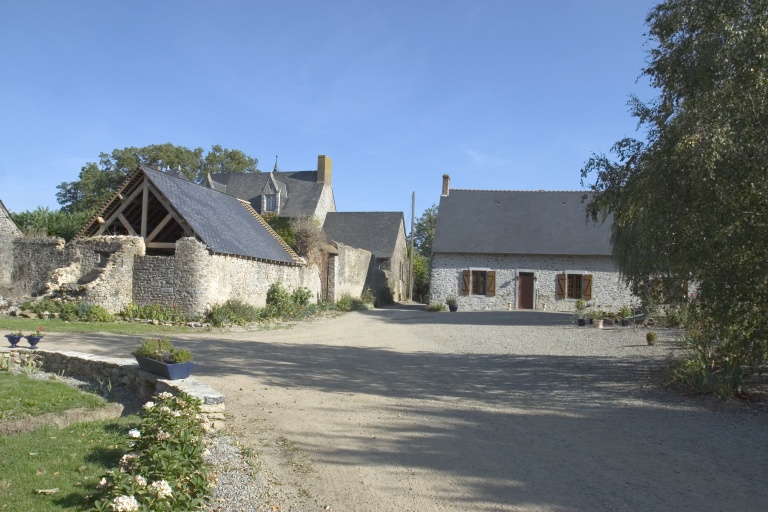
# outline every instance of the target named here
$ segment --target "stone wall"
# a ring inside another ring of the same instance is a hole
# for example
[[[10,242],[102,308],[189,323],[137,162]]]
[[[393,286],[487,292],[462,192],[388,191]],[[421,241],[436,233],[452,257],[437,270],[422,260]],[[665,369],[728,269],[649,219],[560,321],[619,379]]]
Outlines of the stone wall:
[[[56,374],[61,374],[94,384],[107,385],[111,387],[124,389],[141,399],[148,399],[155,394],[166,391],[175,394],[183,392],[201,400],[202,414],[219,429],[225,413],[225,396],[209,386],[193,378],[178,380],[164,380],[153,374],[140,369],[134,358],[113,358],[72,351],[59,352],[46,350],[0,349],[0,364],[14,366],[39,365],[44,371]]]
[[[363,249],[355,248],[339,243],[335,243],[339,254],[329,260],[329,300],[335,303],[344,295],[348,295],[354,298],[360,297],[366,285],[366,278],[372,269],[373,263],[372,253]]]
[[[592,303],[595,308],[614,311],[624,305],[635,304],[637,300],[621,280],[615,263],[610,257],[569,256],[499,255],[461,254],[434,254],[432,260],[430,292],[430,302],[444,302],[447,297],[452,295],[458,297],[459,311],[496,310],[517,309],[517,278],[519,272],[533,272],[535,277],[534,292],[534,308],[539,310],[569,312],[575,309],[575,299],[556,299],[557,275],[563,271],[592,274]],[[496,272],[496,297],[472,296],[461,296],[462,271],[471,267],[480,269],[485,268]]]
[[[149,256],[137,257],[134,269],[133,295],[134,302],[142,305],[157,302],[176,306],[189,315],[205,314],[213,305],[236,299],[261,308],[265,305],[267,291],[273,283],[279,282],[289,291],[301,287],[307,287],[316,298],[321,293],[319,269],[315,266],[284,265],[225,255],[211,254],[205,245],[192,238],[183,238],[177,242],[175,256]]]
[[[390,274],[388,277],[388,285],[393,295],[394,300],[398,301],[406,299],[408,294],[408,271],[407,248],[404,227],[401,222],[399,230],[395,249],[392,257],[390,261]]]
[[[7,294],[12,288],[13,264],[14,258],[13,241],[21,236],[21,232],[11,218],[4,205],[0,201],[0,295]]]
[[[335,202],[331,186],[326,185],[322,189],[320,198],[315,211],[315,216],[318,220],[321,226],[324,224],[326,216],[328,212],[335,212],[336,210]]]
[[[60,267],[68,266],[73,261],[73,252],[70,247],[66,247],[64,239],[55,237],[41,238],[25,238],[13,238],[13,264],[12,279],[20,295],[25,293],[36,294],[42,292],[50,277],[52,271]]]

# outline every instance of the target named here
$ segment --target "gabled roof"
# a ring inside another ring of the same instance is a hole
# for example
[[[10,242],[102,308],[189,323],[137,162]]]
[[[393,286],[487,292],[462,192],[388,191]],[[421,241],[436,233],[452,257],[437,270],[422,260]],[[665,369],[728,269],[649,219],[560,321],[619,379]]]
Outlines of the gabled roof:
[[[451,189],[449,195],[441,197],[432,249],[433,253],[535,254],[540,255],[611,255],[610,236],[611,218],[602,224],[595,224],[587,218],[583,191],[492,191]]]
[[[297,264],[300,259],[252,208],[248,203],[218,191],[198,185],[190,181],[142,166],[122,184],[118,191],[85,226],[77,236],[82,237],[92,236],[104,230],[100,226],[119,221],[118,228],[125,229],[125,223],[129,224],[137,234],[140,229],[140,222],[136,218],[143,201],[141,192],[146,178],[149,189],[148,195],[152,209],[158,209],[162,206],[171,213],[187,236],[194,236],[204,243],[215,253],[242,256],[280,263]],[[147,232],[163,232],[165,220],[152,221],[154,225],[148,227]],[[179,230],[168,230],[168,237],[178,237]],[[160,216],[153,215],[153,219],[162,219],[167,215],[163,211]],[[121,210],[124,200],[129,203],[130,208]]]
[[[401,225],[404,229],[403,212],[329,212],[326,217],[323,228],[329,240],[369,251],[377,258],[390,258],[394,255]]]
[[[223,191],[232,196],[249,201],[256,210],[260,212],[261,204],[260,197],[264,188],[268,181],[273,180],[278,184],[281,194],[280,217],[296,217],[311,216],[315,214],[323,189],[323,183],[317,183],[317,171],[273,172],[268,173],[257,173],[235,174],[218,173],[211,176],[211,182],[209,186]]]

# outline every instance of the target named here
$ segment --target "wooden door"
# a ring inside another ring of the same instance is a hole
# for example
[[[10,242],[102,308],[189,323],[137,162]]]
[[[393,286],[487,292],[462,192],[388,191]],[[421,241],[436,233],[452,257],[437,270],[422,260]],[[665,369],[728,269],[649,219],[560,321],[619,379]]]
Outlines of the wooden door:
[[[518,277],[518,309],[534,309],[534,274],[521,272]]]

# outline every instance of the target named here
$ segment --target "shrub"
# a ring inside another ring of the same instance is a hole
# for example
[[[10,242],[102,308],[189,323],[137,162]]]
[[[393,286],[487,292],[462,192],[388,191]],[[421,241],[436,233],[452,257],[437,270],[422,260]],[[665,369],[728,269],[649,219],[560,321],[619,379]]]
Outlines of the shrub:
[[[372,304],[374,304],[376,299],[372,290],[370,287],[364,289],[360,297],[360,300],[365,303]]]
[[[432,302],[426,306],[426,310],[430,312],[442,312],[447,310],[446,305],[442,303],[438,302]]]
[[[259,321],[262,313],[259,309],[253,306],[236,299],[230,299],[222,305],[214,305],[206,315],[206,320],[213,325],[219,327],[231,324],[234,325],[242,325]]]
[[[192,355],[190,351],[186,349],[177,349],[169,339],[162,337],[155,337],[153,338],[146,338],[141,341],[141,345],[133,351],[133,355],[170,363],[184,363],[192,360]]]
[[[653,331],[649,331],[646,335],[646,340],[648,345],[656,345],[658,338],[658,337],[657,333]]]
[[[190,318],[184,314],[181,310],[174,306],[170,306],[158,303],[154,303],[146,305],[139,305],[132,303],[119,313],[121,317],[129,319],[137,319],[156,320],[162,322],[186,322]]]
[[[115,317],[105,309],[103,307],[96,305],[92,305],[85,319],[86,321],[91,322],[110,322],[114,321]]]
[[[305,307],[309,305],[312,298],[312,292],[307,288],[303,287],[299,287],[292,292],[291,297],[292,302],[297,305]]]
[[[210,491],[209,468],[204,459],[204,430],[200,414],[200,402],[183,392],[177,398],[169,393],[160,393],[156,398],[157,402],[148,402],[143,406],[141,423],[137,429],[132,429],[128,434],[133,446],[131,452],[124,455],[119,461],[120,471],[110,471],[101,480],[94,507],[96,511],[121,510],[186,511],[202,509]]]

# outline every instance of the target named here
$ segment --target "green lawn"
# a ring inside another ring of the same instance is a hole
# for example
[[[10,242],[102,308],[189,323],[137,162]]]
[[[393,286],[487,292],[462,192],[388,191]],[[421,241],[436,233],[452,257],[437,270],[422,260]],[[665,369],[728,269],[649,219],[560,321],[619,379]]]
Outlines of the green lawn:
[[[21,330],[27,335],[42,325],[45,332],[92,333],[104,333],[136,335],[176,334],[192,332],[191,328],[183,326],[169,326],[157,325],[135,322],[105,322],[101,323],[79,322],[66,322],[54,319],[34,319],[3,317],[0,320],[0,333],[6,334]]]
[[[78,423],[65,427],[46,426],[28,433],[0,437],[0,510],[23,511],[87,510],[86,496],[93,493],[100,477],[109,469],[116,467],[118,459],[127,451],[126,436],[128,430],[140,422],[136,415],[122,418]],[[65,410],[74,407],[98,407],[106,402],[100,397],[82,392],[61,382],[33,380],[24,375],[1,372],[0,377],[0,421]],[[54,494],[40,494],[35,491],[58,488]]]

